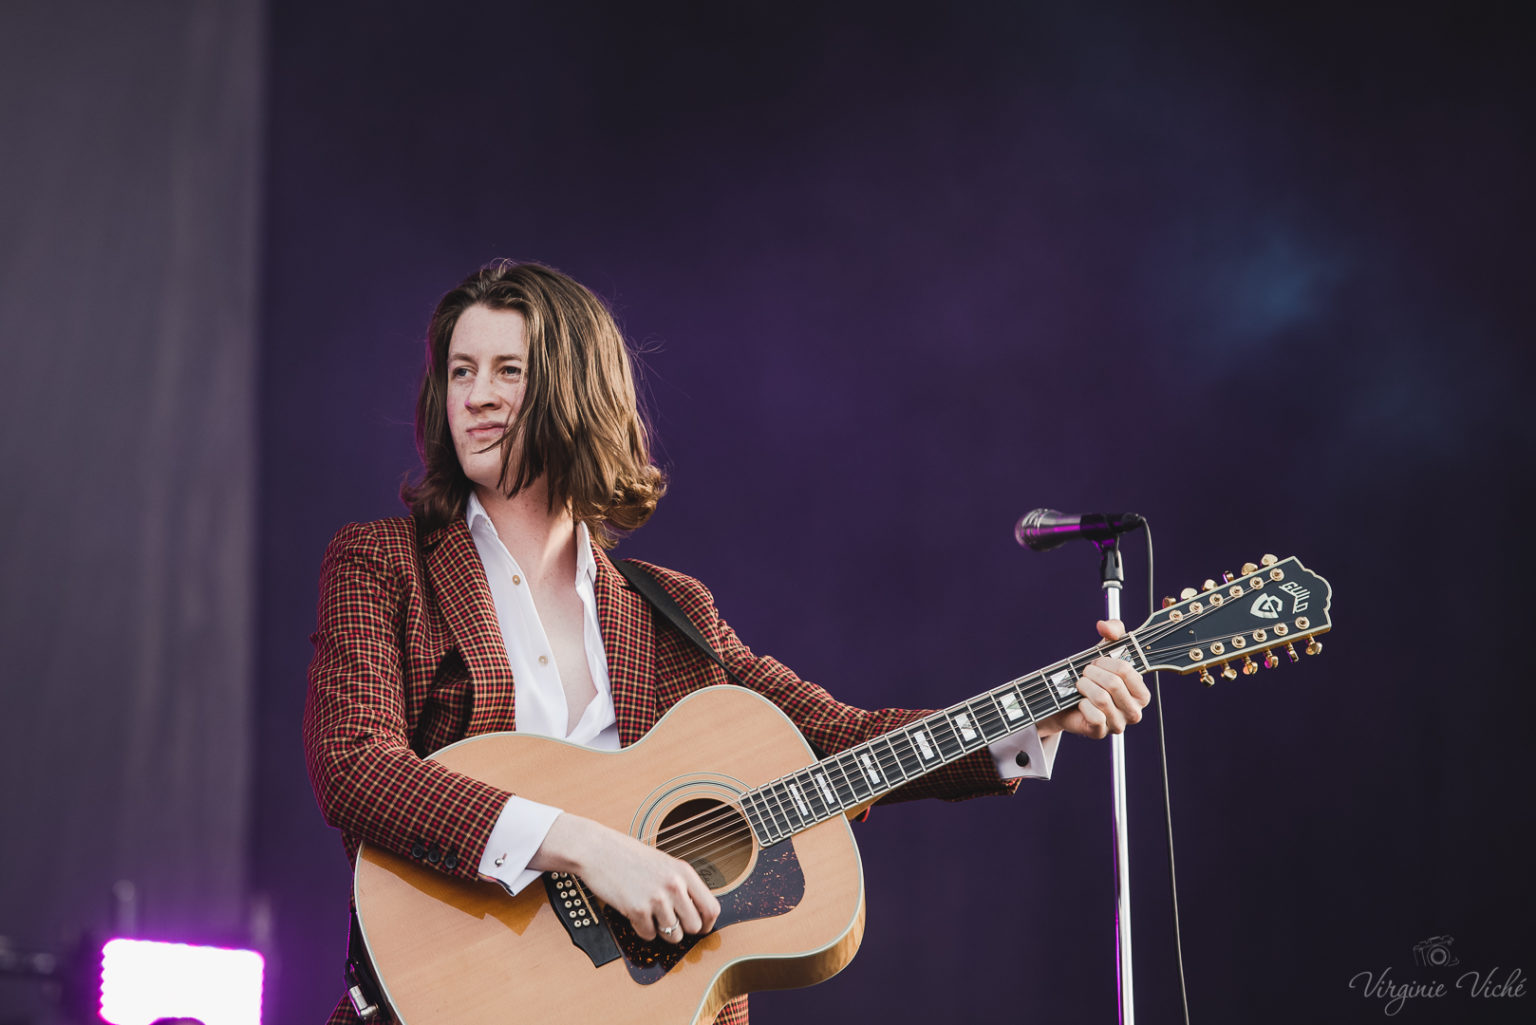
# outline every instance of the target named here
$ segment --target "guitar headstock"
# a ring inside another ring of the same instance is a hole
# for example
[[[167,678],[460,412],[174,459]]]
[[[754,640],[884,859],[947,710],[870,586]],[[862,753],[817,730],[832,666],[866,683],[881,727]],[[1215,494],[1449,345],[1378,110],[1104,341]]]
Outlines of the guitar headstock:
[[[1245,564],[1240,575],[1224,574],[1221,582],[1206,580],[1203,590],[1186,589],[1177,603],[1171,599],[1134,632],[1150,670],[1168,670],[1181,673],[1198,673],[1207,686],[1215,682],[1213,671],[1231,681],[1240,673],[1255,674],[1261,663],[1253,657],[1263,652],[1263,667],[1272,669],[1279,661],[1274,649],[1281,649],[1291,661],[1299,660],[1295,645],[1304,640],[1307,655],[1319,654],[1322,646],[1315,636],[1330,630],[1331,585],[1292,557],[1282,560],[1267,554],[1259,565]]]

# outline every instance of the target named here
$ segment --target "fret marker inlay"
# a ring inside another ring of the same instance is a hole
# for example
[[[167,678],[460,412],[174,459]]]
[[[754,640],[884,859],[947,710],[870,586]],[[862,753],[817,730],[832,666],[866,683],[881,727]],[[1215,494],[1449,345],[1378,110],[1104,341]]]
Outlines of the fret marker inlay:
[[[959,713],[951,718],[956,727],[963,741],[968,742],[975,739],[978,735],[976,731],[972,728],[970,719],[968,714],[964,713]]]
[[[794,800],[795,805],[804,816],[810,816],[810,810],[804,800],[801,792],[797,785],[789,782],[788,787]]]
[[[835,806],[839,805],[836,796],[824,774],[820,773],[815,773],[814,777],[827,803]]]
[[[912,734],[919,748],[921,755],[924,760],[930,760],[935,757],[935,753],[924,730],[917,730]]]
[[[876,784],[880,783],[880,776],[878,772],[875,768],[872,759],[868,753],[864,753],[860,755],[860,760],[871,783]]]
[[[1050,681],[1055,687],[1060,697],[1075,697],[1077,692],[1073,684],[1073,675],[1071,669],[1065,669],[1050,677]]]
[[[1024,716],[1024,711],[1020,708],[1018,698],[1014,692],[1011,691],[1004,695],[1001,702],[1003,710],[1010,721],[1015,721]]]

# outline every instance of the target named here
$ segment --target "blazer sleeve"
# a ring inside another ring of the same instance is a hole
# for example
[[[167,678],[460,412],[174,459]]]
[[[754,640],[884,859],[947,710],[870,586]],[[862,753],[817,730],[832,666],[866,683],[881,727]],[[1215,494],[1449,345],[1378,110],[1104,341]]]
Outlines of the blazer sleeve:
[[[930,710],[887,709],[867,710],[840,702],[820,686],[802,679],[773,657],[754,655],[720,615],[708,589],[691,577],[646,564],[742,683],[771,699],[794,723],[813,746],[830,755],[932,714]],[[1019,780],[1002,780],[988,749],[983,749],[893,790],[877,803],[891,803],[929,797],[956,800],[1015,792]],[[707,661],[692,645],[667,626],[669,657]]]
[[[509,793],[420,758],[410,747],[406,694],[408,666],[406,639],[411,610],[427,600],[410,568],[416,559],[413,537],[382,537],[374,525],[352,524],[338,532],[326,552],[321,576],[318,617],[303,723],[303,739],[312,786],[326,822],[343,831],[349,856],[354,859],[360,841],[366,841],[458,877],[475,878],[483,847]]]

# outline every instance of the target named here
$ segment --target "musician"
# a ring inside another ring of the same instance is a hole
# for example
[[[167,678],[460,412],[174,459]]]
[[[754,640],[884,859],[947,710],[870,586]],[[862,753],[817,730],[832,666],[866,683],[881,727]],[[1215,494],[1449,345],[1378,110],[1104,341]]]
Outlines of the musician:
[[[325,555],[304,728],[307,761],[317,800],[354,861],[362,840],[460,878],[494,880],[515,894],[545,871],[573,872],[645,937],[674,943],[713,927],[720,905],[691,865],[604,825],[449,771],[422,756],[469,735],[516,728],[610,751],[638,740],[672,704],[699,687],[729,682],[725,674],[626,585],[606,554],[618,538],[648,521],[667,487],[652,459],[625,343],[609,311],[588,289],[550,268],[502,261],[475,272],[441,300],[431,320],[415,422],[423,474],[401,491],[411,516],[344,527]],[[1137,721],[1150,696],[1139,675],[1125,662],[1102,657],[1083,674],[1078,706],[894,791],[887,802],[931,795],[953,799],[1010,791],[1024,775],[1048,776],[1061,732],[1099,738]],[[854,709],[739,642],[701,583],[673,571],[649,568],[740,681],[771,699],[823,752],[836,752],[910,722],[926,712]],[[717,1022],[746,1022],[746,999],[727,1004]],[[345,999],[330,1022],[357,1021]],[[1119,622],[1100,622],[1107,640],[1124,633]]]

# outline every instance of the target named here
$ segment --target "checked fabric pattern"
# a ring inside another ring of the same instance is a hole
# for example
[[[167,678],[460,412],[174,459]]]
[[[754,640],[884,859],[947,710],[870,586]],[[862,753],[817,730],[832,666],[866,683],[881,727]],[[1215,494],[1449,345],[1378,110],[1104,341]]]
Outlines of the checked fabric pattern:
[[[413,520],[398,518],[347,526],[337,533],[325,554],[303,732],[310,779],[326,822],[341,830],[349,860],[364,840],[462,878],[474,879],[486,840],[509,793],[423,760],[420,755],[464,736],[515,728],[515,689],[488,585],[466,524],[460,520],[419,540]],[[628,585],[602,551],[597,550],[596,605],[622,745],[634,744],[675,702],[696,689],[728,682],[725,673],[661,618]],[[909,710],[868,711],[844,704],[773,659],[754,655],[719,616],[708,589],[690,577],[644,563],[741,681],[776,703],[815,746],[831,754],[927,714]],[[984,750],[887,795],[886,802],[933,796],[954,800],[1009,791]],[[715,1020],[722,1025],[745,1025],[746,998],[728,1004]],[[344,998],[329,1020],[332,1025],[358,1021]]]

